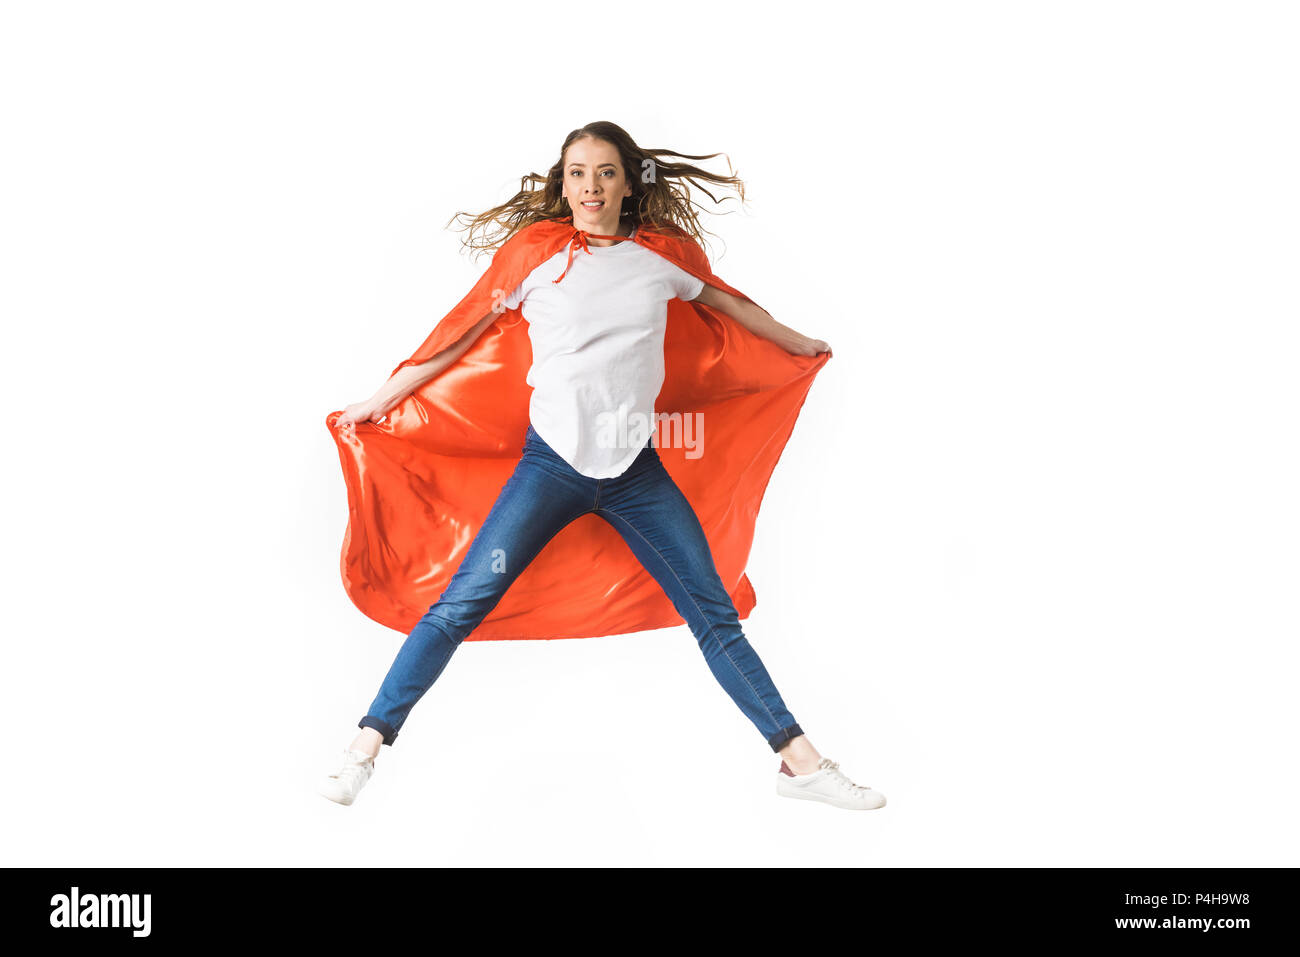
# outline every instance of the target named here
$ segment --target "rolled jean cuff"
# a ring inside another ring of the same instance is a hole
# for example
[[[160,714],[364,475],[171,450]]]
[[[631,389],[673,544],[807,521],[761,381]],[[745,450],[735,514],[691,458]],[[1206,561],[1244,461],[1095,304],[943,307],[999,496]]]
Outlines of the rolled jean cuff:
[[[397,733],[388,723],[379,718],[368,715],[359,720],[358,728],[371,728],[379,732],[383,735],[383,744],[390,746],[394,743]]]
[[[777,732],[767,740],[774,752],[779,752],[791,739],[804,733],[797,723],[787,728]]]

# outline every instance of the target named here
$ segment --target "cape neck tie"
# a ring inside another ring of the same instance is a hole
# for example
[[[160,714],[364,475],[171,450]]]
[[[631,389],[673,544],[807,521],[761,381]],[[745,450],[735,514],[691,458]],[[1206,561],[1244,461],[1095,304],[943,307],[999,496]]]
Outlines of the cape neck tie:
[[[626,241],[631,240],[636,231],[634,226],[633,235],[625,236],[589,233],[579,228],[574,228],[574,233],[568,243],[568,257],[564,271],[552,283],[558,283],[564,278],[572,264],[575,249],[580,247],[590,255],[591,251],[587,243],[587,237],[593,238]]]

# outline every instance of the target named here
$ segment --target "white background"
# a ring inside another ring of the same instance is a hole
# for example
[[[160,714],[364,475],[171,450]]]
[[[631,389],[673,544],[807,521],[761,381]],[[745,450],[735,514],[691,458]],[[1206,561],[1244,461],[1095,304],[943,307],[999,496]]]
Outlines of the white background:
[[[0,19],[4,412],[4,848],[8,865],[472,864],[1009,865],[1296,865],[1297,411],[1297,18],[1285,3],[404,4],[227,2],[6,4]],[[833,345],[765,498],[749,568],[759,602],[744,627],[813,745],[890,802],[868,815],[775,796],[776,757],[714,680],[686,626],[620,638],[466,643],[419,705],[354,806],[334,806],[312,789],[337,763],[403,638],[358,613],[339,581],[346,490],[324,416],[372,393],[483,272],[445,225],[455,211],[483,211],[553,164],[567,132],[597,118],[618,122],[646,147],[729,155],[749,189],[746,211],[711,219],[715,271],[790,326]]]

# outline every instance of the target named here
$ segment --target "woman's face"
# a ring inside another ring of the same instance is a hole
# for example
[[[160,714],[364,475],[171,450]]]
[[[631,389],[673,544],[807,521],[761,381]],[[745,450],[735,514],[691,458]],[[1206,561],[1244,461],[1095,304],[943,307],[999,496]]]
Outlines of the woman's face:
[[[609,235],[617,235],[623,197],[631,196],[632,190],[626,179],[618,151],[612,144],[590,138],[582,138],[571,143],[565,155],[563,168],[564,194],[573,214],[575,226],[588,232]]]

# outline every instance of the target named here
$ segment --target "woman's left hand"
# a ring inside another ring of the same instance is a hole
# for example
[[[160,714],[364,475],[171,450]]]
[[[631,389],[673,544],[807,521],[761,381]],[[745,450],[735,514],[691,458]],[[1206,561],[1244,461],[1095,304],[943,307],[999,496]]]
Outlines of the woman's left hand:
[[[830,353],[830,347],[825,341],[804,336],[800,336],[790,342],[783,344],[786,351],[796,355],[807,356],[815,356],[821,353]]]

